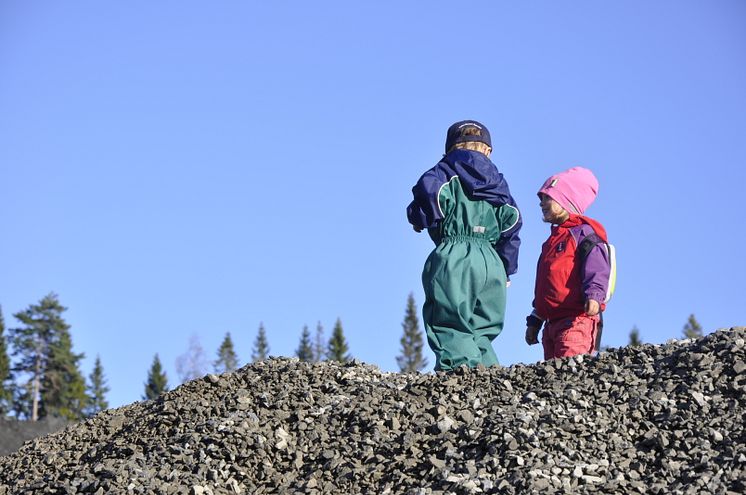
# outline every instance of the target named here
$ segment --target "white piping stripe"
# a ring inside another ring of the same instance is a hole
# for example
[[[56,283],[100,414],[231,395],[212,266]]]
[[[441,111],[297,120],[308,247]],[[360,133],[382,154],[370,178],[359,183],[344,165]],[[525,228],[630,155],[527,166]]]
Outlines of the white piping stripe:
[[[520,214],[519,210],[515,207],[511,205],[507,204],[503,205],[506,206],[515,210],[517,214],[515,222],[507,228],[501,231],[501,234],[506,232],[513,228],[517,223],[520,218]]]
[[[436,202],[441,218],[445,218],[445,216],[442,210],[440,203],[440,195],[442,191],[443,188],[447,185],[453,180],[458,178],[458,175],[454,175],[446,182],[440,186],[436,200]]]

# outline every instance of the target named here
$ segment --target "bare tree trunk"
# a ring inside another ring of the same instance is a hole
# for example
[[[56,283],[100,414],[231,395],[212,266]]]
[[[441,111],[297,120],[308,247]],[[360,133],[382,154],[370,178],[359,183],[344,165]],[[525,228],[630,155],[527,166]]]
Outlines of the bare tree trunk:
[[[38,400],[40,388],[41,357],[39,346],[41,345],[37,345],[37,353],[35,367],[35,371],[33,380],[32,395],[32,414],[31,421],[38,421]]]
[[[38,375],[34,377],[33,388],[32,410],[32,414],[31,421],[38,421],[38,397],[40,385],[39,383],[39,379]]]

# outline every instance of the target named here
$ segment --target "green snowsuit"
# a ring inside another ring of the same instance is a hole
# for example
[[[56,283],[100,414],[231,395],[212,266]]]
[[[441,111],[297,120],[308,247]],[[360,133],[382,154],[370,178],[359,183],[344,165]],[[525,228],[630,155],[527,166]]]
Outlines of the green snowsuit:
[[[429,344],[436,356],[435,370],[449,370],[462,365],[474,367],[480,364],[491,366],[499,363],[491,341],[502,331],[505,313],[507,277],[503,262],[494,247],[503,233],[516,226],[519,220],[519,211],[512,205],[496,207],[485,201],[472,201],[465,193],[458,177],[453,177],[438,192],[438,203],[444,217],[437,228],[430,229],[430,234],[437,245],[426,261],[422,276],[426,300],[422,311]]]

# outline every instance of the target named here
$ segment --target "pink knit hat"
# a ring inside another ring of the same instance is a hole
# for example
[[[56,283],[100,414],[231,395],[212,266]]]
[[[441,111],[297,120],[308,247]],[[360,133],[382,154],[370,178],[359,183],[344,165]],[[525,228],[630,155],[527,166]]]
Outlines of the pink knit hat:
[[[590,170],[580,167],[574,167],[548,178],[538,192],[546,194],[566,210],[571,213],[582,214],[596,198],[599,186],[597,179]]]

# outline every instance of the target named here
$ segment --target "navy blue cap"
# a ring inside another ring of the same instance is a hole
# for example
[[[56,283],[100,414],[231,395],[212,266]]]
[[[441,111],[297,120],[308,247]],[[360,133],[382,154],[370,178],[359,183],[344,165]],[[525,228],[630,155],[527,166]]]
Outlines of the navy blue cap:
[[[473,120],[465,120],[457,122],[450,126],[447,132],[447,136],[445,146],[445,150],[446,154],[455,144],[466,142],[481,142],[492,148],[490,134],[485,125]],[[480,135],[468,134],[464,134],[464,131],[469,128],[476,128],[480,130]]]

